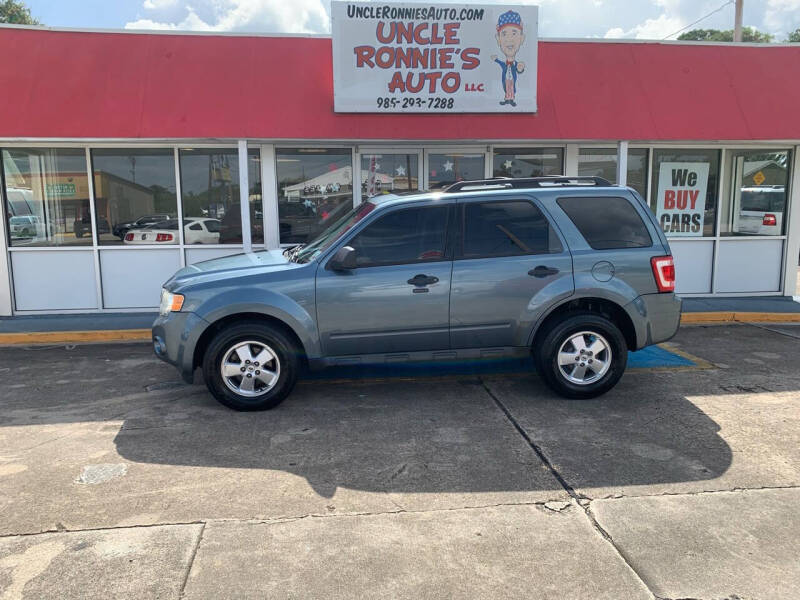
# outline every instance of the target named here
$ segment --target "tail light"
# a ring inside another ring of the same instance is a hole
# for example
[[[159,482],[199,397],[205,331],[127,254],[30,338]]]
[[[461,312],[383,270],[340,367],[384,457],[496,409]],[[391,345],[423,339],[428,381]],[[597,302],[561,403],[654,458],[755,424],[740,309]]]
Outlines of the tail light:
[[[777,226],[777,220],[776,215],[770,213],[766,213],[763,217],[762,224],[764,226]]]
[[[169,233],[158,233],[156,237],[156,242],[169,242],[173,240],[173,235]]]
[[[656,284],[659,292],[673,292],[675,288],[675,270],[673,256],[658,256],[651,258],[651,265]]]
[[[125,241],[133,241],[134,237],[135,236],[131,233],[127,233],[125,236]]]

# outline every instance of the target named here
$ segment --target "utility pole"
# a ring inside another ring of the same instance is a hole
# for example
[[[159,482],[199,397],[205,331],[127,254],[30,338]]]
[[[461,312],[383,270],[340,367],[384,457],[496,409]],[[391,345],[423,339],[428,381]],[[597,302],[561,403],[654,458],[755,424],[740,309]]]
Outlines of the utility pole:
[[[735,17],[734,38],[734,42],[742,43],[742,30],[743,8],[743,4],[744,0],[735,0]]]

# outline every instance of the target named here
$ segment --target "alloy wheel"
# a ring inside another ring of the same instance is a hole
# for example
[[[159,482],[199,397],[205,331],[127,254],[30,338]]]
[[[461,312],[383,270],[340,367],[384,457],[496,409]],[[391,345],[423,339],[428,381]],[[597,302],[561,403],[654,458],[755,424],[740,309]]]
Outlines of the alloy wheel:
[[[561,376],[571,383],[578,385],[587,385],[597,382],[607,373],[611,366],[612,356],[611,346],[605,338],[596,332],[588,331],[582,331],[570,335],[562,344],[558,353],[558,369]]]
[[[226,386],[235,393],[247,397],[255,397],[265,394],[275,387],[280,376],[280,361],[276,353],[266,343],[255,341],[242,341],[237,343],[227,350],[220,364],[221,376]]]

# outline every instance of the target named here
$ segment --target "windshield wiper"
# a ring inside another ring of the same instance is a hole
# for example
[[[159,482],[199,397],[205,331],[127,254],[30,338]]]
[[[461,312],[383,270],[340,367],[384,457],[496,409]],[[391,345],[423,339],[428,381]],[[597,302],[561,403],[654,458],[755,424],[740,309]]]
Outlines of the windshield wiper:
[[[305,246],[305,244],[299,244],[289,249],[288,260],[293,262],[299,253]]]

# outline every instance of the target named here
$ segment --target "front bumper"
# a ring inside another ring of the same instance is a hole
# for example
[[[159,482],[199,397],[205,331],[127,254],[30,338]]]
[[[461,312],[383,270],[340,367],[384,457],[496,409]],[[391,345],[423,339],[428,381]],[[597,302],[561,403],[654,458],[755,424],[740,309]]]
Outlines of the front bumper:
[[[178,368],[183,379],[189,383],[193,381],[194,365],[194,353],[198,340],[209,324],[203,319],[191,312],[172,312],[165,316],[159,316],[152,325],[152,333],[153,349],[157,357]]]

